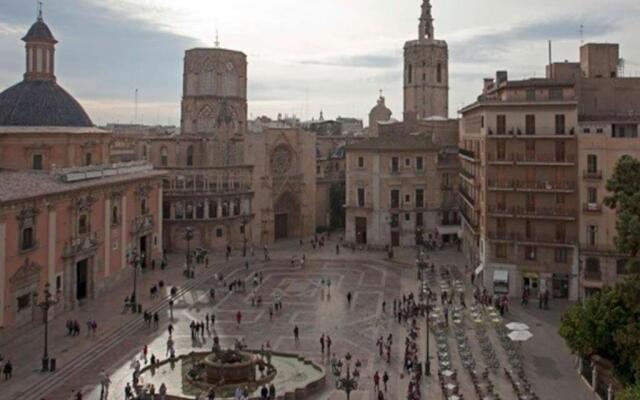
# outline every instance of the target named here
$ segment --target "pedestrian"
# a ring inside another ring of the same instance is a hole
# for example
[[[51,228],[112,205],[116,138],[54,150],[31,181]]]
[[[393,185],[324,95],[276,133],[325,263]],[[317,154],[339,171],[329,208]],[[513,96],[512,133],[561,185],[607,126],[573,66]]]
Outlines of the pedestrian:
[[[167,388],[164,382],[162,382],[160,386],[159,391],[160,400],[166,400]]]
[[[382,378],[384,389],[385,392],[387,392],[387,385],[389,380],[389,376],[387,372],[388,371],[385,371]]]
[[[347,295],[348,306],[351,307],[352,296],[351,292],[348,292]]]
[[[171,336],[173,332],[174,328],[172,324],[169,324],[168,329],[167,327],[169,335],[170,336]]]
[[[378,371],[376,371],[373,377],[374,387],[374,389],[375,391],[379,391],[380,387],[379,385],[380,381],[380,376]]]
[[[385,313],[386,313],[386,301],[383,301],[382,304],[382,312]]]
[[[128,381],[124,389],[125,395],[125,400],[129,400],[133,397],[133,393],[131,385]]]
[[[294,339],[297,344],[299,341],[299,329],[297,325],[295,325],[294,328],[293,333],[294,331]]]
[[[158,312],[155,312],[153,316],[154,326],[155,329],[158,329],[159,325],[159,316]]]
[[[269,396],[269,389],[265,386],[267,385],[263,385],[261,389],[261,399],[263,400],[267,400]]]
[[[100,398],[103,399],[107,399],[108,397],[109,386],[111,382],[108,376],[104,370],[102,370],[100,374],[101,393]]]
[[[321,353],[324,354],[325,344],[325,338],[324,334],[322,334],[320,340],[321,349]]]
[[[236,319],[238,328],[239,328],[241,323],[242,315],[241,311],[237,311],[236,315]]]
[[[145,365],[147,362],[148,347],[149,346],[145,345],[144,344],[142,352],[143,354],[143,358],[145,361]]]
[[[271,383],[269,387],[269,399],[271,400],[275,400],[276,398],[276,391],[275,387],[273,383]]]
[[[5,380],[9,380],[12,376],[12,371],[13,367],[11,362],[12,361],[8,360],[7,361],[3,368],[2,372],[4,375]]]
[[[327,354],[331,354],[331,346],[332,342],[330,336],[327,335],[326,338]]]
[[[336,245],[336,255],[339,255],[340,248],[340,244],[338,242]]]
[[[384,396],[383,392],[379,390],[378,393],[377,399],[380,400],[385,400],[384,397]]]
[[[169,308],[170,314],[170,318],[173,319],[173,309],[174,303],[173,299],[170,299],[169,302]]]

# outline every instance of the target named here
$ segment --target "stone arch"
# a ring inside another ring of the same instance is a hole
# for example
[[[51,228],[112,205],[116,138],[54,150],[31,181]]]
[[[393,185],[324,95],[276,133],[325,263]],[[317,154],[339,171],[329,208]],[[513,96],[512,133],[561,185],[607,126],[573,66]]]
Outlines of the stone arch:
[[[288,190],[280,195],[274,205],[274,238],[275,240],[293,237],[300,237],[302,230],[302,220],[301,203],[299,197],[290,191]]]

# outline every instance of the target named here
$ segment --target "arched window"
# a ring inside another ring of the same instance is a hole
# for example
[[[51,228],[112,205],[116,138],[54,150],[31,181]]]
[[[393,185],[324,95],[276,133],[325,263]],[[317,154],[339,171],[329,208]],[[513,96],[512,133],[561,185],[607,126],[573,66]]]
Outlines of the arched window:
[[[412,83],[412,77],[413,71],[412,64],[408,64],[407,71],[407,83],[410,84]]]
[[[33,227],[26,227],[22,229],[21,238],[21,247],[20,245],[21,250],[26,250],[31,249],[34,245],[34,236]]]
[[[436,72],[437,78],[437,82],[440,83],[442,82],[442,67],[440,63],[437,64]]]
[[[166,147],[167,146],[162,146],[160,153],[161,153],[161,158],[160,160],[161,166],[165,167],[168,166],[168,151]]]
[[[92,163],[92,154],[90,153],[86,153],[85,156],[85,164],[86,166],[90,166]]]
[[[187,149],[187,158],[186,162],[187,166],[193,166],[194,162],[194,151],[193,146],[189,146]]]
[[[112,225],[117,225],[119,222],[119,214],[117,205],[112,207],[112,212],[111,221]]]

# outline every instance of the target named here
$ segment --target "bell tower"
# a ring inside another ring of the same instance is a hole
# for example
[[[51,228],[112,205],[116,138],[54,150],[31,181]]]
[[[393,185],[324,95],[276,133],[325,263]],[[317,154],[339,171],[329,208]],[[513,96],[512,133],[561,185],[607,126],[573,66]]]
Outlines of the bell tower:
[[[448,47],[445,41],[435,39],[431,0],[422,0],[421,13],[419,20],[419,32],[418,39],[406,42],[404,48],[404,120],[410,122],[435,116],[448,118]]]
[[[55,56],[54,58],[56,40],[53,36],[49,28],[43,19],[42,10],[42,3],[39,1],[38,16],[36,22],[32,25],[27,33],[22,39],[25,43],[26,55],[26,65],[24,77],[25,80],[46,80],[55,81],[54,68]]]

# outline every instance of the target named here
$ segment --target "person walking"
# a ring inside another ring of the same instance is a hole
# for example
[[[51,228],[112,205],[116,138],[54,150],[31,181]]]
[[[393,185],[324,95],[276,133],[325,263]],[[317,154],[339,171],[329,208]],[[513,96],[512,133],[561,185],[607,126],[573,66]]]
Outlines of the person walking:
[[[382,379],[383,383],[384,391],[387,392],[387,387],[389,379],[389,375],[388,374],[385,370]]]
[[[237,327],[239,328],[241,324],[242,316],[242,315],[241,311],[237,311],[236,315]]]
[[[100,382],[101,388],[100,395],[100,399],[107,399],[108,397],[109,387],[111,383],[111,381],[108,376],[104,370],[102,370],[100,374]]]
[[[160,386],[159,391],[160,400],[165,400],[166,398],[167,392],[167,388],[164,382],[162,382]]]
[[[268,400],[269,394],[269,389],[265,386],[267,385],[263,385],[261,389],[261,399],[264,400]]]
[[[276,398],[276,391],[275,387],[273,383],[271,383],[269,387],[269,399],[271,400],[275,400]]]
[[[377,399],[380,400],[385,400],[383,392],[380,390],[379,389]]]
[[[380,390],[380,376],[378,371],[376,371],[373,377],[374,387],[374,389],[376,392]]]
[[[158,312],[155,312],[153,316],[154,328],[154,329],[158,329],[159,325],[159,316]]]
[[[350,292],[348,292],[347,295],[348,306],[351,307],[352,295],[352,293]]]
[[[320,340],[321,350],[321,354],[324,354],[325,346],[325,338],[324,334],[322,334]]]
[[[295,343],[299,343],[299,329],[297,325],[295,325],[293,330]]]
[[[7,380],[11,379],[12,375],[12,371],[13,367],[11,361],[9,360],[8,359],[2,370],[5,380]]]
[[[327,335],[326,338],[327,353],[328,355],[331,354],[331,347],[332,341],[329,335]]]

